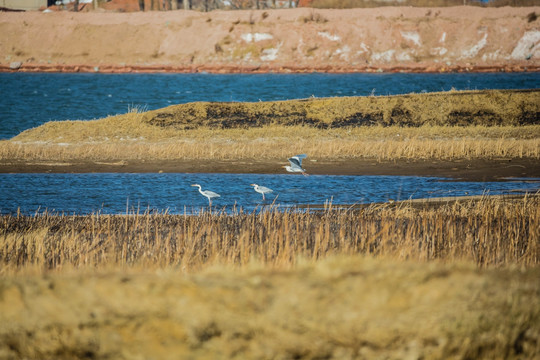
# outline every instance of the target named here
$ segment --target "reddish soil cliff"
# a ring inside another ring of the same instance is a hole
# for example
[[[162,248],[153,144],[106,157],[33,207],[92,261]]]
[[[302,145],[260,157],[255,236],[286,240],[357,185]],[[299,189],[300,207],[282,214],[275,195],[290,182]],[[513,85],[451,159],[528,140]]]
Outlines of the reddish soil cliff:
[[[463,6],[446,8],[387,7],[370,9],[318,10],[305,8],[274,10],[211,11],[207,13],[192,11],[115,12],[106,10],[78,13],[64,11],[51,12],[0,13],[0,70],[7,71],[207,71],[211,72],[318,71],[342,72],[355,71],[537,71],[540,67],[540,21],[536,18],[540,11],[540,7],[516,8],[487,8]]]

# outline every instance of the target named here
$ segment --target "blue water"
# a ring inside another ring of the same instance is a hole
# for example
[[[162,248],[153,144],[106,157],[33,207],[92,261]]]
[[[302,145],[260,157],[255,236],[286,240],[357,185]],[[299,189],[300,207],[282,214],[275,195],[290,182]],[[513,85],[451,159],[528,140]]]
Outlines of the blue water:
[[[477,89],[513,89],[540,88],[540,73],[436,74],[275,74],[224,75],[210,74],[56,74],[0,73],[0,139],[10,138],[25,130],[53,120],[87,120],[125,113],[132,107],[152,110],[175,104],[199,101],[225,102],[282,100],[315,97],[380,95],[443,91],[454,88],[458,90]]]
[[[47,211],[71,214],[87,214],[100,212],[105,214],[156,212],[167,211],[174,214],[195,213],[208,208],[209,202],[190,184],[199,183],[204,190],[212,190],[222,196],[214,199],[212,204],[215,209],[233,211],[234,207],[249,211],[273,204],[281,209],[302,205],[316,206],[329,202],[336,204],[354,204],[435,197],[490,194],[506,194],[525,191],[536,192],[539,188],[540,182],[528,181],[500,182],[449,182],[439,178],[404,176],[330,176],[283,174],[276,175],[256,174],[180,174],[176,173],[148,174],[107,173],[103,174],[0,174],[0,213],[16,213],[18,208],[25,214]],[[268,195],[266,200],[250,186],[251,182],[271,188],[275,191]]]
[[[151,110],[175,104],[199,101],[266,101],[316,97],[378,95],[474,89],[513,89],[540,88],[540,73],[446,74],[270,74],[244,75],[182,74],[54,74],[0,73],[0,139],[10,138],[25,130],[52,120],[88,120],[127,112],[131,108]],[[335,204],[350,204],[433,197],[488,194],[503,194],[515,191],[538,191],[539,183],[526,181],[504,182],[450,182],[435,178],[390,176],[324,176],[232,174],[0,174],[0,213],[14,213],[18,210],[28,214],[46,210],[71,214],[143,212],[147,210],[174,213],[195,213],[208,206],[208,201],[190,184],[199,183],[204,187],[222,195],[213,201],[214,208],[231,210],[235,207],[250,211],[273,202],[281,208],[302,205],[316,206],[328,202]],[[266,201],[250,187],[251,182],[275,189]]]

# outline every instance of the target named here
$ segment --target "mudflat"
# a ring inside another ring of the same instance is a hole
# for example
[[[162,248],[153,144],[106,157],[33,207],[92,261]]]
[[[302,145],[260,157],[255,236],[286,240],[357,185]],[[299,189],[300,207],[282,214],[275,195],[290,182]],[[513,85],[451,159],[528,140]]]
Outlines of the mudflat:
[[[380,161],[354,158],[354,159],[318,160],[314,159],[306,161],[304,165],[309,174],[318,175],[400,175],[446,177],[453,179],[460,179],[472,181],[500,181],[523,177],[540,178],[540,165],[537,159],[483,159],[444,161],[440,160],[412,160]],[[287,164],[287,159],[262,160],[258,159],[228,160],[140,160],[94,161],[90,160],[76,161],[40,161],[8,160],[2,159],[0,163],[0,173],[133,173],[148,173],[153,172],[176,173],[253,173],[272,174],[281,173],[285,171],[281,166]]]

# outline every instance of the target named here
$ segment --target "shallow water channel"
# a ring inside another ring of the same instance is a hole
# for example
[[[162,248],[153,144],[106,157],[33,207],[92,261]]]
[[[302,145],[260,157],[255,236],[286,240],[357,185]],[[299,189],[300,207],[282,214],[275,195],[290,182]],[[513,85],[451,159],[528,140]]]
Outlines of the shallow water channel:
[[[516,194],[526,192],[536,192],[540,187],[540,179],[519,179],[503,182],[471,182],[451,181],[441,178],[406,176],[346,176],[279,174],[219,174],[147,173],[140,174],[124,173],[106,173],[102,174],[0,174],[0,213],[15,213],[19,210],[24,214],[47,212],[71,214],[89,214],[94,213],[115,214],[154,212],[166,212],[176,214],[193,214],[208,208],[208,201],[192,184],[199,183],[204,190],[211,190],[222,195],[212,201],[213,208],[230,212],[240,208],[247,212],[273,204],[281,209],[308,206],[318,208],[328,202],[337,205],[348,205],[411,199],[488,194]],[[270,187],[273,191],[263,202],[261,194],[255,192],[252,183]]]

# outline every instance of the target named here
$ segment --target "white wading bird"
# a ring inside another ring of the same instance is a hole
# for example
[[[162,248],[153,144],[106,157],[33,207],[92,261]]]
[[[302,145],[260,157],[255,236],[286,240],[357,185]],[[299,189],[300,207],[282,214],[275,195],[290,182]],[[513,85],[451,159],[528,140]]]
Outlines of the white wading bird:
[[[273,192],[273,190],[269,188],[262,186],[260,186],[256,184],[251,184],[251,186],[254,186],[254,190],[257,192],[262,194],[262,199],[265,200],[265,194]]]
[[[197,187],[198,187],[200,193],[204,196],[208,198],[209,202],[209,206],[211,206],[212,202],[212,200],[211,199],[215,197],[220,197],[220,195],[212,191],[208,190],[204,190],[204,192],[201,188],[201,185],[197,184],[194,184],[190,186]]]
[[[296,155],[288,159],[289,163],[290,161],[290,166],[282,166],[289,172],[299,172],[306,176],[309,175],[305,173],[305,169],[302,168],[302,159],[306,158],[307,156],[306,154],[302,154],[300,155]]]

